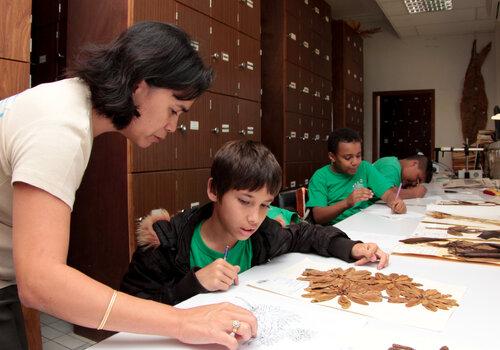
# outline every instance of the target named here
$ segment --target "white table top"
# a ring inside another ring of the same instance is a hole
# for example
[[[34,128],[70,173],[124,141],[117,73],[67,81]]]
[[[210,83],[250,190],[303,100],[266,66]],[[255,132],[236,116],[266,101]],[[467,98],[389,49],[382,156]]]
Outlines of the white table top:
[[[266,278],[285,269],[306,257],[316,261],[342,264],[338,259],[293,253],[279,257],[267,264],[255,267],[240,275],[240,286],[234,287],[230,292],[198,295],[180,304],[179,307],[187,307],[213,302],[212,298],[223,298],[251,293],[252,297],[276,303],[285,301],[293,309],[318,319],[313,327],[320,329],[326,325],[331,326],[331,332],[318,332],[318,340],[314,346],[332,349],[387,349],[394,343],[410,346],[416,349],[438,350],[442,345],[447,345],[450,350],[464,349],[500,349],[500,338],[496,333],[500,324],[500,269],[496,266],[400,256],[391,256],[389,266],[381,272],[385,273],[396,272],[449,284],[467,287],[466,293],[450,318],[442,332],[407,326],[396,320],[391,322],[330,308],[312,305],[304,311],[304,303],[245,286],[245,282]],[[355,215],[336,225],[347,233],[351,238],[366,241],[374,241],[387,251],[400,239],[412,234],[421,219],[415,218],[408,218],[396,220],[362,212]],[[210,348],[219,349],[222,347],[208,346],[199,347],[184,345],[174,340],[160,337],[123,333],[119,333],[96,345],[92,349],[110,350],[119,349],[165,349]],[[245,346],[249,348],[284,349],[283,345],[257,345]],[[443,195],[442,190],[436,185],[430,185],[428,195]],[[409,211],[423,213],[426,208],[422,206],[408,206]],[[304,320],[311,326],[311,321],[304,316]],[[340,344],[336,344],[334,339],[339,340]],[[400,317],[406,317],[403,311]]]

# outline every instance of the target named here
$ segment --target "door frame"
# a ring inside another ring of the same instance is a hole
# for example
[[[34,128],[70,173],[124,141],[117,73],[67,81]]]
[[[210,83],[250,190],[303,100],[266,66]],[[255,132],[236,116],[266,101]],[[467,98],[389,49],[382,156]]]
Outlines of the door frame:
[[[423,89],[421,90],[411,90],[389,91],[377,91],[373,92],[372,97],[372,162],[376,161],[379,157],[380,153],[380,146],[379,142],[380,130],[380,99],[385,96],[410,95],[428,93],[432,95],[431,108],[431,157],[434,158],[435,136],[435,89]]]

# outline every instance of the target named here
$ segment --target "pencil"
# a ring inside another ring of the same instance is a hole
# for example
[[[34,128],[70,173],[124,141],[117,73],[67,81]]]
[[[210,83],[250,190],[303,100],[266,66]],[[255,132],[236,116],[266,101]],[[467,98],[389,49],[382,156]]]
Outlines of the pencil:
[[[395,199],[398,199],[402,186],[402,183],[400,183],[400,184],[397,191]]]
[[[227,260],[227,256],[229,248],[229,245],[226,245],[224,252],[224,257],[222,258],[226,261]]]

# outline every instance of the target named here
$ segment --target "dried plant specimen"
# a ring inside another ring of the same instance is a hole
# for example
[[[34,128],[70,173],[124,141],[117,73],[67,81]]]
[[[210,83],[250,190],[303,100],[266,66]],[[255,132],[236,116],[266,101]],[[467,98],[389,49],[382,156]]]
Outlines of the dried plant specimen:
[[[376,272],[374,276],[368,270],[357,270],[353,268],[346,269],[336,268],[325,271],[306,269],[298,279],[309,282],[309,286],[305,289],[306,293],[301,297],[312,298],[311,302],[324,302],[338,297],[338,304],[344,309],[350,308],[352,302],[367,306],[371,302],[380,302],[386,297],[390,303],[404,303],[407,307],[415,306],[420,304],[431,311],[435,311],[439,309],[447,310],[453,306],[458,306],[455,300],[450,298],[450,295],[444,295],[433,289],[425,290],[420,289],[421,285],[407,275],[392,273],[388,275]],[[385,289],[388,297],[381,295]]]
[[[406,306],[409,307],[415,306],[420,304],[429,310],[434,312],[439,309],[446,310],[454,306],[459,306],[456,300],[452,299],[450,295],[441,293],[434,289],[425,290],[417,289],[411,289],[413,290],[404,291],[402,294],[406,301]]]
[[[487,224],[500,225],[500,220],[485,219],[473,217],[462,216],[458,215],[454,215],[442,212],[436,211],[431,211],[426,213],[428,215],[434,218],[439,219],[443,219],[447,218],[449,219],[464,220],[476,222],[487,223]]]

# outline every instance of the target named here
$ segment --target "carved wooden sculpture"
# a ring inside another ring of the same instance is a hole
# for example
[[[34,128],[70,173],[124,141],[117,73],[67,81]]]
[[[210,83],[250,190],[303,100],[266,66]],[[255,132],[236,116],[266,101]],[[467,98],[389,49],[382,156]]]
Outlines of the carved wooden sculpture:
[[[487,122],[487,114],[488,102],[485,90],[483,77],[481,73],[481,67],[491,48],[491,42],[487,45],[478,53],[476,51],[476,40],[474,40],[471,53],[471,58],[465,76],[463,91],[460,107],[461,112],[462,130],[464,141],[468,138],[470,144],[476,141],[478,130],[484,129]]]

